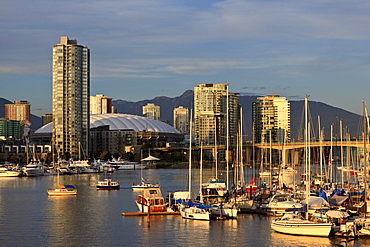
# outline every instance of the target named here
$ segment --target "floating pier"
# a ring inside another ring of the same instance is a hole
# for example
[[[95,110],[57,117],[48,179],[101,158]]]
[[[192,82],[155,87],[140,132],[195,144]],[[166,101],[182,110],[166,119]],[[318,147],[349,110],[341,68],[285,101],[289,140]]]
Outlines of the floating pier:
[[[122,216],[140,216],[157,215],[180,215],[180,212],[150,212],[149,214],[145,212],[125,212],[127,213],[122,213]]]

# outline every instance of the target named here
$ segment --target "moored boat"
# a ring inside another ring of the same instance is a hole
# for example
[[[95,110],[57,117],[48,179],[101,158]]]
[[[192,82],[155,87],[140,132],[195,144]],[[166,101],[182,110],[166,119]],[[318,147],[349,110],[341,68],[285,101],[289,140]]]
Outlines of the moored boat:
[[[303,219],[302,217],[298,215],[293,213],[285,214],[280,218],[274,220],[271,225],[271,228],[277,232],[288,234],[296,235],[319,236],[324,237],[328,237],[330,233],[332,228],[332,224],[330,223],[315,222],[308,220]]]
[[[166,206],[164,198],[162,195],[160,188],[159,187],[157,188],[147,188],[143,189],[141,194],[139,194],[136,201],[135,201],[137,205],[139,210],[146,213],[151,212],[170,212],[174,211]]]
[[[16,177],[21,176],[21,172],[19,171],[13,170],[6,167],[0,167],[0,177]]]
[[[102,181],[98,181],[97,185],[96,186],[97,189],[102,190],[109,190],[120,189],[120,184],[116,181],[112,181],[112,179],[105,179]]]

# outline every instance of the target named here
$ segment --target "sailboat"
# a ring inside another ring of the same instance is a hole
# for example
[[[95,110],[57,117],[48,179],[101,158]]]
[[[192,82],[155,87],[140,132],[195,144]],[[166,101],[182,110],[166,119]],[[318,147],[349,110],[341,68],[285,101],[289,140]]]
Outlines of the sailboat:
[[[186,202],[185,202],[180,205],[180,213],[182,217],[182,218],[196,220],[204,220],[209,221],[210,219],[210,212],[206,210],[205,206],[201,204],[195,204],[190,200]],[[189,190],[189,195],[191,198],[192,184],[192,118],[191,116],[190,124],[190,128],[189,159],[189,187],[188,192]],[[192,111],[190,115],[192,116]]]
[[[148,183],[148,179],[145,179],[143,175],[143,172],[144,166],[141,166],[140,171],[141,182],[137,184],[134,183],[132,186],[133,191],[140,191],[146,188],[159,188],[159,183],[153,184],[149,182]],[[151,157],[156,158],[154,157],[149,155],[149,157]]]
[[[285,214],[280,218],[274,220],[271,224],[271,228],[277,232],[288,234],[299,235],[315,236],[328,237],[331,231],[332,227],[332,223],[327,223],[315,222],[308,219],[308,205],[307,203],[306,214],[306,219],[302,218],[300,215],[293,213],[289,213]],[[306,96],[304,101],[305,117],[305,153],[306,175],[306,202],[309,202],[310,194],[310,156],[309,141],[308,108],[308,97]]]
[[[62,196],[73,195],[77,195],[77,189],[72,185],[64,185],[60,184],[60,165],[58,161],[57,178],[57,181],[58,187],[54,189],[47,190],[48,195],[51,196]],[[54,153],[53,154],[53,160],[54,158]],[[58,156],[58,160],[59,160],[59,154]],[[55,164],[54,160],[53,163],[54,164]],[[54,151],[54,149],[52,150]]]
[[[59,170],[58,168],[57,175],[57,181],[58,187],[54,189],[47,190],[48,195],[51,196],[60,196],[73,195],[77,195],[77,189],[72,185],[64,185],[60,184],[59,177]]]

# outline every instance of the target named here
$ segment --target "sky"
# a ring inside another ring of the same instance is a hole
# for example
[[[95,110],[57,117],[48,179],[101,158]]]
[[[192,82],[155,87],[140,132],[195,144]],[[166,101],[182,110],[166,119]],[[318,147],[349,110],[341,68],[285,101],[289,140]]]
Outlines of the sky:
[[[40,116],[51,111],[51,55],[52,47],[60,42],[60,36],[66,36],[89,48],[91,57],[90,95],[103,94],[117,100],[138,101],[163,96],[176,97],[202,83],[229,83],[230,92],[261,96],[276,94],[292,100],[300,100],[309,95],[309,101],[318,101],[353,112],[362,114],[362,101],[370,102],[370,0],[324,0],[293,0],[289,1],[263,0],[101,0],[65,0],[61,1],[39,0],[2,0],[0,11],[0,97],[13,101],[26,100],[31,102],[31,113]]]

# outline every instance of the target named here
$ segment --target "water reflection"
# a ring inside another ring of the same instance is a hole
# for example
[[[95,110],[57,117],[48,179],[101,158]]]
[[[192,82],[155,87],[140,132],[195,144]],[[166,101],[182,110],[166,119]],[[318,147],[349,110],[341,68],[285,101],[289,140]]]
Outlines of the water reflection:
[[[114,180],[119,180],[123,189],[112,191],[106,191],[96,190],[96,182],[105,178],[105,174],[91,174],[65,176],[61,178],[64,184],[74,184],[78,191],[78,196],[58,197],[47,196],[46,190],[55,187],[57,180],[56,176],[48,176],[36,178],[0,178],[0,242],[2,246],[187,246],[191,245],[208,246],[342,246],[370,246],[370,240],[363,239],[344,242],[339,238],[323,238],[292,236],[277,233],[271,230],[271,217],[259,215],[239,215],[236,220],[205,221],[186,220],[177,215],[165,216],[154,215],[141,217],[122,217],[121,212],[137,212],[138,209],[134,201],[138,193],[132,193],[131,185],[139,180],[141,171],[120,171],[108,176]],[[162,192],[187,189],[186,182],[187,169],[156,169],[146,171],[148,176],[162,186]],[[204,172],[208,177],[214,172],[210,170]],[[199,178],[199,173],[195,172],[195,177]]]

